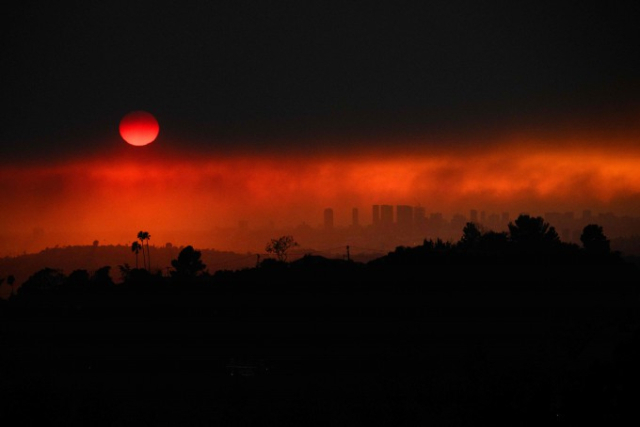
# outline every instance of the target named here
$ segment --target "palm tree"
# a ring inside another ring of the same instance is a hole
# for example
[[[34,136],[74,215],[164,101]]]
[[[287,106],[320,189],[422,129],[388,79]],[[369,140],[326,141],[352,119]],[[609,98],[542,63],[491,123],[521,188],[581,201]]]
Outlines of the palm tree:
[[[146,254],[145,255],[144,244],[144,239],[145,241],[146,237],[148,234],[147,232],[139,231],[137,237],[140,241],[143,255],[143,258],[144,268],[147,269]]]
[[[134,241],[131,246],[132,253],[133,252],[135,252],[136,258],[136,269],[140,268],[139,267],[138,259],[139,257],[138,255],[141,248],[144,252],[144,249],[137,241]]]
[[[148,232],[144,232],[145,234],[145,238],[147,242],[146,244],[147,246],[147,258],[149,269],[150,272],[151,270],[150,251],[149,248],[149,241],[151,236],[150,235]]]
[[[144,231],[140,231],[137,236],[140,241],[141,241],[143,250],[143,257],[144,255],[144,242],[146,239],[147,243],[147,250],[146,259],[148,264],[148,268],[146,267],[150,272],[151,267],[150,258],[149,246],[148,241],[149,241],[151,236],[148,232]]]

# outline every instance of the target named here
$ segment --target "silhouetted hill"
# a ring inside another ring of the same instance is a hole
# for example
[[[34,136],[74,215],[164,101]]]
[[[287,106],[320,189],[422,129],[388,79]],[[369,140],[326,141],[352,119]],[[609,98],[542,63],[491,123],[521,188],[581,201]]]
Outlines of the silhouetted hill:
[[[0,336],[4,350],[0,355],[1,412],[35,424],[45,421],[70,425],[115,425],[128,423],[191,425],[252,423],[274,425],[369,425],[379,422],[395,425],[449,424],[534,425],[562,424],[575,425],[591,421],[619,421],[636,416],[640,319],[637,274],[630,283],[612,278],[603,282],[576,280],[558,283],[508,282],[496,283],[479,274],[474,282],[438,279],[430,274],[429,250],[419,247],[400,249],[368,265],[310,255],[292,263],[265,260],[260,267],[175,278],[134,270],[123,284],[114,284],[99,274],[76,274],[74,279],[46,269],[31,276],[18,297],[0,305]],[[403,274],[409,269],[421,276]]]
[[[608,248],[607,241],[596,226],[583,248],[560,242],[553,230],[535,219],[522,221],[512,235],[479,232],[467,225],[464,238],[457,244],[429,240],[415,247],[402,247],[367,263],[309,255],[291,262],[265,259],[257,267],[218,269],[213,275],[202,270],[203,253],[188,246],[175,255],[175,275],[162,275],[139,269],[129,269],[122,283],[114,283],[109,268],[68,273],[46,268],[32,273],[14,297],[0,303],[0,394],[0,410],[8,417],[22,416],[26,424],[105,425],[139,424],[204,425],[370,425],[377,422],[392,425],[547,425],[618,424],[637,417],[640,345],[640,275],[636,267]]]
[[[102,246],[75,246],[48,248],[38,253],[10,257],[0,258],[0,278],[6,277],[11,274],[15,277],[17,284],[21,284],[34,273],[46,267],[61,270],[64,274],[69,274],[75,270],[84,269],[92,272],[104,266],[112,266],[111,273],[114,281],[119,282],[121,278],[118,269],[119,265],[129,264],[134,269],[136,264],[136,258],[130,247],[122,245],[106,245]],[[212,249],[203,249],[202,254],[202,259],[212,273],[219,269],[238,269],[255,265],[256,258],[255,254],[241,254],[225,251],[219,251]],[[173,260],[184,247],[160,247],[150,246],[153,270],[160,269],[165,275]],[[5,286],[0,288],[4,292],[0,296],[6,298],[8,290]],[[139,265],[142,266],[142,254],[139,253]]]

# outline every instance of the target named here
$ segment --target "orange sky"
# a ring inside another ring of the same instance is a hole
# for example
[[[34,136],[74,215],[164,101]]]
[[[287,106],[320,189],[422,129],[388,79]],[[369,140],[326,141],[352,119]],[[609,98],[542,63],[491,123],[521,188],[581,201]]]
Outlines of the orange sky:
[[[366,154],[302,153],[284,155],[239,153],[223,155],[215,154],[173,153],[161,156],[121,155],[117,153],[106,156],[21,166],[4,165],[0,171],[4,205],[0,233],[5,239],[2,249],[5,253],[18,253],[23,250],[18,242],[7,241],[7,235],[13,233],[33,233],[34,227],[49,232],[82,232],[103,242],[126,243],[120,236],[143,229],[153,231],[163,244],[162,233],[166,230],[211,230],[219,226],[234,226],[243,219],[256,228],[273,221],[278,225],[296,225],[304,221],[314,226],[321,222],[323,208],[334,207],[337,225],[348,225],[352,207],[360,207],[362,224],[369,224],[371,204],[398,204],[423,205],[428,212],[442,212],[447,216],[457,212],[468,215],[469,208],[496,212],[509,211],[513,216],[522,211],[541,214],[546,211],[613,211],[619,214],[640,215],[640,148],[635,147],[631,138],[601,140],[596,137],[540,139],[513,136],[488,145],[461,144],[451,149],[416,149],[419,144],[412,143],[413,150],[398,154],[398,150],[380,148]]]

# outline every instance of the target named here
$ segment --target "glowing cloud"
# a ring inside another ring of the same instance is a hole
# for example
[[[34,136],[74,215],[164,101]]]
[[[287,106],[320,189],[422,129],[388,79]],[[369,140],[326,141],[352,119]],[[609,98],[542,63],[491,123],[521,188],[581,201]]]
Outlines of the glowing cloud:
[[[367,213],[372,204],[421,204],[430,212],[439,211],[446,215],[476,209],[517,212],[528,211],[598,209],[640,215],[640,151],[623,144],[606,150],[568,144],[558,146],[526,142],[498,144],[486,150],[446,151],[401,156],[386,152],[342,156],[327,154],[316,156],[237,155],[225,157],[208,155],[195,160],[186,155],[139,162],[117,158],[85,160],[49,166],[5,167],[0,171],[0,180],[6,209],[2,210],[2,234],[18,231],[28,232],[35,227],[62,232],[81,231],[108,238],[113,243],[121,242],[123,234],[140,229],[159,230],[211,230],[219,226],[234,226],[241,218],[258,227],[271,221],[294,226],[304,221],[314,225],[320,222],[323,208],[334,207],[337,222],[347,224],[351,208],[356,207]]]

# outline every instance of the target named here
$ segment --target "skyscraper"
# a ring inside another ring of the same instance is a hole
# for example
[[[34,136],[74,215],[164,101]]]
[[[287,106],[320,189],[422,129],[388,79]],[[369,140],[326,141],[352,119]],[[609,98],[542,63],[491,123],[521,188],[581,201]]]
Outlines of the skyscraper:
[[[393,206],[391,205],[381,205],[380,208],[380,220],[381,224],[387,226],[393,224],[394,219],[393,212]]]
[[[373,205],[372,208],[372,224],[375,226],[379,225],[380,221],[380,206],[378,205]]]
[[[412,206],[404,205],[398,205],[396,208],[396,212],[397,224],[399,228],[406,230],[410,229],[413,225],[413,215],[414,211]]]
[[[426,222],[426,212],[424,207],[418,206],[414,208],[414,225],[419,227],[423,226]]]

